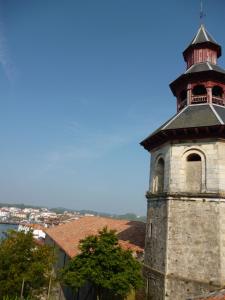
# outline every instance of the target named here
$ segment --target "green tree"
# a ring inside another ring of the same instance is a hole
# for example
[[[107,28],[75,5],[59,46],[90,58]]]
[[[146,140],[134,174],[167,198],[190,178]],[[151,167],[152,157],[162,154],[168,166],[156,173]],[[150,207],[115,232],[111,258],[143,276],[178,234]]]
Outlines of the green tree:
[[[60,273],[60,278],[62,283],[72,288],[76,292],[80,287],[84,286],[87,282],[92,284],[95,288],[97,293],[98,299],[102,299],[103,292],[108,291],[114,295],[126,296],[133,289],[137,289],[141,287],[143,283],[141,272],[141,265],[133,256],[131,251],[122,249],[118,243],[118,239],[114,231],[103,228],[98,235],[92,235],[80,241],[80,245],[79,246],[81,253],[72,259],[64,269]]]
[[[49,246],[37,244],[33,238],[33,235],[31,231],[27,233],[22,232],[10,231],[6,239],[2,240],[0,243],[0,300],[5,296],[14,297],[20,296],[22,286],[24,281],[23,297],[32,296],[33,299],[36,294],[42,291],[48,284],[49,278],[51,273],[53,260],[53,251]]]

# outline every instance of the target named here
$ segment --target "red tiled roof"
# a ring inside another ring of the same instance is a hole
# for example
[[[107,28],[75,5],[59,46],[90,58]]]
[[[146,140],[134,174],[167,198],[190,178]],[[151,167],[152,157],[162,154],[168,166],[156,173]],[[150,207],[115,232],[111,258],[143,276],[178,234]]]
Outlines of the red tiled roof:
[[[79,253],[78,245],[80,240],[90,235],[96,235],[102,228],[107,226],[108,229],[116,230],[120,245],[126,249],[130,249],[135,252],[143,252],[144,248],[145,232],[145,223],[136,221],[120,220],[113,219],[100,217],[83,217],[77,220],[72,221],[68,223],[51,228],[45,230],[46,234],[62,249],[66,252],[68,256],[73,257]]]

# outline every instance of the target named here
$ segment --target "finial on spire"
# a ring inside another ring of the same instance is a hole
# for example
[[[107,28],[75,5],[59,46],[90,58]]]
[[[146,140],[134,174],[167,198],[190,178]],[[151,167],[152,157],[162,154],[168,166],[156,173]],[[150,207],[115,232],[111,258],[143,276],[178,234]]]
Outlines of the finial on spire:
[[[202,25],[203,22],[203,18],[207,15],[204,13],[203,4],[203,0],[200,0],[200,22]]]

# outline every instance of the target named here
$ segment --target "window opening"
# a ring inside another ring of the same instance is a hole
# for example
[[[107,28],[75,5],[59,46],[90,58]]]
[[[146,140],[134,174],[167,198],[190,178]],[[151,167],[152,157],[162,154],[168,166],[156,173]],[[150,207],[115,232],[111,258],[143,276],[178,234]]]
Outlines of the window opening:
[[[204,85],[198,85],[194,87],[192,92],[194,96],[195,95],[197,96],[199,95],[203,95],[207,94],[207,91]]]
[[[201,161],[201,158],[198,154],[194,153],[192,154],[191,154],[187,157],[187,161]]]
[[[214,86],[212,89],[212,95],[216,97],[223,98],[223,89],[219,86]]]
[[[152,223],[149,224],[149,229],[148,234],[150,239],[152,236]]]
[[[157,163],[155,170],[154,180],[153,185],[153,191],[157,193],[162,192],[163,192],[164,188],[164,160],[161,158],[160,158]]]
[[[202,163],[200,155],[196,153],[193,153],[189,155],[186,160],[186,186],[187,192],[201,192],[202,182]]]

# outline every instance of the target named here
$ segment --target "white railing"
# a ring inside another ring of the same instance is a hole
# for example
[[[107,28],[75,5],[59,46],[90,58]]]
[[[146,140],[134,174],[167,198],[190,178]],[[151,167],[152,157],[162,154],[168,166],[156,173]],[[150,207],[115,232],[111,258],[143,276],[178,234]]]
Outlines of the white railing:
[[[214,96],[212,96],[212,102],[219,105],[225,106],[225,102],[223,98]]]
[[[204,96],[192,96],[191,103],[195,104],[196,103],[203,103],[207,102],[207,95],[202,95]]]

